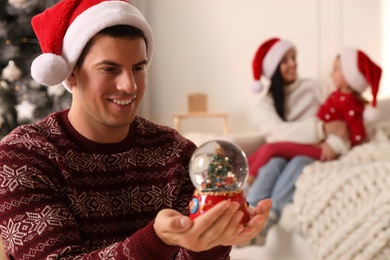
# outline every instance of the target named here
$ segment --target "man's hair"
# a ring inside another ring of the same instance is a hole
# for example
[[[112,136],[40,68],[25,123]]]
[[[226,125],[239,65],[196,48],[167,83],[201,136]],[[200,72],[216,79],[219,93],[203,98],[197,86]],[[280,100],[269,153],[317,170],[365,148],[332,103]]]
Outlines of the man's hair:
[[[76,65],[77,68],[81,68],[85,59],[86,56],[93,45],[94,44],[96,35],[104,35],[109,36],[115,38],[128,38],[130,39],[143,38],[146,44],[146,48],[148,44],[147,40],[143,31],[133,26],[127,25],[117,25],[109,27],[103,29],[88,41],[80,55]]]

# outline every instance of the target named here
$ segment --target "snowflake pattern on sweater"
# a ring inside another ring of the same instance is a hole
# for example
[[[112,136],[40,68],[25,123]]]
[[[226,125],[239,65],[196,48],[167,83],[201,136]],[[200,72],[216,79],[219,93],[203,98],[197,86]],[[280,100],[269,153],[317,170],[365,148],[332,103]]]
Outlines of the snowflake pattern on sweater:
[[[171,128],[155,124],[141,117],[136,117],[125,140],[114,144],[102,144],[91,141],[78,134],[67,119],[68,110],[49,115],[42,121],[17,128],[0,142],[0,231],[7,254],[14,259],[185,259],[229,259],[230,247],[217,247],[204,252],[196,253],[177,247],[165,245],[156,235],[153,228],[154,218],[161,209],[172,208],[184,214],[188,215],[188,204],[192,197],[194,188],[188,175],[188,164],[191,156],[196,147],[193,143],[183,137]]]

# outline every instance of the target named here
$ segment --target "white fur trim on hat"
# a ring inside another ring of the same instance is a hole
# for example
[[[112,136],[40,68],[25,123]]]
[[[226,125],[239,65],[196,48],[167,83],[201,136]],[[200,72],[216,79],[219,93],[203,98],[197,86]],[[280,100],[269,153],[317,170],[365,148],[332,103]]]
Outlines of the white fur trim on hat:
[[[362,93],[368,86],[368,84],[364,76],[360,71],[358,67],[358,59],[357,57],[358,53],[356,49],[351,48],[347,48],[342,51],[340,58],[341,68],[344,77],[349,86],[359,93]]]
[[[272,47],[267,53],[264,58],[263,63],[263,75],[269,79],[272,77],[286,52],[291,49],[295,46],[290,42],[286,40],[281,40],[277,42],[272,46]]]

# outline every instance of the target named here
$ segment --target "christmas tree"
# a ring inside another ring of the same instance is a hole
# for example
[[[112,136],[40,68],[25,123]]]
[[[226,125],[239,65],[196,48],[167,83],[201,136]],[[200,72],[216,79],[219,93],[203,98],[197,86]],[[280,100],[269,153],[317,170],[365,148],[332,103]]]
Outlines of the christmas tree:
[[[60,0],[0,0],[0,105],[0,140],[16,127],[23,124],[33,123],[45,117],[52,112],[62,110],[70,106],[71,96],[62,85],[48,87],[40,85],[31,78],[30,71],[30,67],[32,62],[41,52],[40,46],[31,26],[31,18],[35,15],[52,6]]]
[[[215,153],[212,160],[209,165],[207,170],[206,177],[202,184],[202,191],[216,191],[235,190],[238,188],[236,179],[234,174],[234,170],[232,166],[229,161],[229,158],[225,156],[223,148],[219,146],[215,149]]]

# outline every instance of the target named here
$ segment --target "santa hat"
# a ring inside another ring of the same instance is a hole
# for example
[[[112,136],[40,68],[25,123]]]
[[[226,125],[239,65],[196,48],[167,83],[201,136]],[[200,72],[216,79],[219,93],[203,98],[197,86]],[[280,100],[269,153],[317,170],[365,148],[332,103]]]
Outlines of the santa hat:
[[[66,88],[70,91],[67,81],[83,49],[90,39],[100,31],[105,28],[116,25],[131,25],[143,31],[147,41],[147,59],[151,60],[154,47],[153,33],[148,23],[138,9],[131,5],[125,0],[62,0],[57,4],[32,18],[32,26],[41,46],[42,54],[33,61],[31,68],[31,74],[35,81],[42,85],[53,86],[62,82]]]
[[[263,88],[261,81],[261,77],[262,75],[268,79],[271,79],[275,72],[283,57],[287,51],[295,47],[292,43],[286,40],[282,40],[278,38],[271,38],[263,43],[258,49],[255,55],[252,65],[253,73],[255,82],[254,82],[252,90],[255,92],[260,92]]]
[[[341,52],[340,57],[341,68],[344,77],[349,86],[354,90],[359,93],[363,93],[369,86],[371,87],[372,99],[371,106],[366,107],[364,113],[364,118],[369,121],[375,121],[379,116],[379,112],[377,108],[377,96],[379,88],[379,84],[381,76],[382,71],[380,67],[376,64],[364,53],[360,50],[351,48],[346,48]]]

